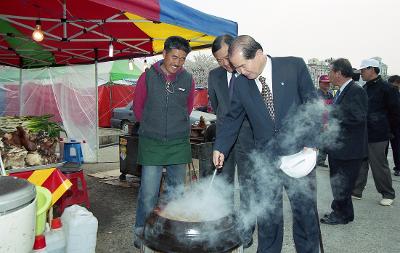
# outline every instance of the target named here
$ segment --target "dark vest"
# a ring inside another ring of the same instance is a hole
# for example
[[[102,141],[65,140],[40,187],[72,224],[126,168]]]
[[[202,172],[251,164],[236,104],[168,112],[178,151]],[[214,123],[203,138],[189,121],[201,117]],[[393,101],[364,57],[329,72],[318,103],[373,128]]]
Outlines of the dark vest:
[[[192,75],[185,70],[178,74],[175,81],[171,82],[168,91],[166,88],[166,81],[163,75],[157,71],[152,67],[146,71],[146,79],[147,95],[139,131],[139,135],[165,141],[172,140],[185,137],[189,138],[190,128],[189,114],[187,108],[187,101],[192,85]]]

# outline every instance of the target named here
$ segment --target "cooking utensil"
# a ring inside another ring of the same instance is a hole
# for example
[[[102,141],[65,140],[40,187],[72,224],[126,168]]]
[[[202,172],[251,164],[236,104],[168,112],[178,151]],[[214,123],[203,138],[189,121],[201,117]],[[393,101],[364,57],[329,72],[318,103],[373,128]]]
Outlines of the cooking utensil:
[[[199,253],[216,253],[229,252],[238,247],[241,241],[239,235],[237,227],[237,217],[233,214],[226,215],[216,220],[199,221],[193,222],[176,220],[170,219],[160,215],[162,211],[155,209],[150,215],[146,222],[144,230],[144,244],[148,247],[154,250],[164,252]]]
[[[215,167],[213,175],[210,182],[208,188],[208,192],[210,190],[216,175],[217,171],[217,170]]]

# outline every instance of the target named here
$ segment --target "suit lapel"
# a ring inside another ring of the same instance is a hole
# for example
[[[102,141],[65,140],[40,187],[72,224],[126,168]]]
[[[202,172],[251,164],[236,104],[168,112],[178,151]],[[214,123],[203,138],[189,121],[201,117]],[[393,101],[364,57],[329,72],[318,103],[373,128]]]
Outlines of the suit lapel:
[[[221,93],[224,98],[224,102],[225,100],[228,106],[229,104],[229,94],[228,85],[227,74],[226,70],[221,67],[220,68],[218,79],[218,88],[220,89]]]
[[[336,104],[340,104],[343,98],[347,92],[350,88],[351,85],[353,85],[354,81],[351,81],[344,89],[340,95],[339,93],[339,96],[336,102]]]

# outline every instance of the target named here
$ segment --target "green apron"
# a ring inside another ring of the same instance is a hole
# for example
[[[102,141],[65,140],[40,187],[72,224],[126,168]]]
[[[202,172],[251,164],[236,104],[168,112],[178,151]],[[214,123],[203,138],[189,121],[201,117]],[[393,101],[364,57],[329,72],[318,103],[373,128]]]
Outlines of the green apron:
[[[141,136],[139,137],[138,152],[138,163],[145,166],[169,165],[176,164],[186,164],[192,162],[191,148],[189,138],[176,139],[176,140],[163,141],[149,138]]]

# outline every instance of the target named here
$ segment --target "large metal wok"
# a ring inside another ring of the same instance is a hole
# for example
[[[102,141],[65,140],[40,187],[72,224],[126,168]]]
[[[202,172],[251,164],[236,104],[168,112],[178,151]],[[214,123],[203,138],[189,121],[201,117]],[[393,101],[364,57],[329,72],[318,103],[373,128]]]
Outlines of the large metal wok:
[[[163,252],[198,253],[215,253],[228,252],[233,250],[241,244],[237,226],[237,219],[235,215],[231,214],[215,220],[201,221],[192,222],[170,219],[161,215],[161,210],[156,208],[150,215],[146,222],[144,229],[144,244],[148,247],[154,250]]]

